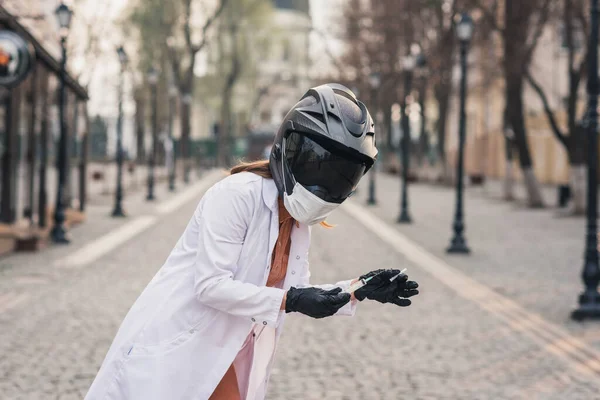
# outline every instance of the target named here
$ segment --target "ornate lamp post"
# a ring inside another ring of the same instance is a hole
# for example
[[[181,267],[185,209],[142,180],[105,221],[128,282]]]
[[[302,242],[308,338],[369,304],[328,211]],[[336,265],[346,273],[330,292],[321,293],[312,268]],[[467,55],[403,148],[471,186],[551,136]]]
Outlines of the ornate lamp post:
[[[373,107],[373,118],[376,119],[378,109],[377,102],[377,98],[378,90],[380,86],[380,73],[374,72],[369,75],[369,83],[371,90],[371,100]],[[376,181],[376,173],[377,167],[372,168],[369,174],[369,194],[367,202],[368,205],[375,205],[376,203],[375,193]]]
[[[70,242],[64,226],[65,218],[64,190],[66,181],[67,159],[67,127],[65,117],[65,93],[66,67],[67,59],[66,42],[73,13],[63,2],[57,8],[55,12],[60,28],[61,48],[62,52],[60,78],[59,105],[59,113],[60,135],[57,162],[58,176],[58,182],[56,204],[54,215],[54,224],[51,233],[52,242],[65,244]]]
[[[118,99],[117,139],[116,153],[117,171],[117,179],[115,195],[115,207],[112,213],[112,217],[124,217],[125,215],[122,206],[123,191],[122,188],[122,169],[123,159],[122,136],[123,110],[123,96],[124,74],[128,61],[128,57],[122,45],[117,48],[117,52],[121,66]]]
[[[457,17],[458,21],[456,27],[457,36],[460,42],[461,81],[460,90],[460,110],[459,133],[459,153],[457,165],[456,194],[456,208],[453,226],[454,234],[447,252],[451,253],[466,254],[470,253],[464,234],[463,189],[464,161],[464,146],[466,131],[466,115],[467,63],[468,48],[472,37],[474,27],[472,18],[468,14],[464,13]]]
[[[411,46],[411,52],[402,58],[402,65],[405,77],[404,86],[404,92],[401,104],[401,113],[402,139],[400,148],[402,163],[402,179],[401,210],[397,220],[398,223],[412,223],[408,207],[408,179],[410,143],[411,142],[410,123],[407,112],[408,100],[410,94],[412,90],[413,71],[416,63],[415,51],[415,47]]]
[[[146,198],[149,202],[155,200],[154,191],[154,169],[156,158],[158,130],[157,111],[157,94],[158,72],[154,67],[151,67],[148,72],[148,82],[151,87],[152,115],[152,141],[150,154],[148,158],[148,193]]]
[[[600,12],[598,0],[591,0],[590,4],[591,24],[590,22],[591,31],[589,45],[589,58],[587,91],[588,95],[587,125],[588,133],[588,141],[587,145],[588,151],[587,225],[586,239],[585,260],[582,273],[585,288],[578,298],[579,306],[572,314],[572,318],[579,321],[586,319],[600,317],[600,295],[597,288],[600,281],[600,272],[598,250],[597,202],[598,144],[598,97],[600,93],[598,70],[598,44],[599,24],[598,17]]]

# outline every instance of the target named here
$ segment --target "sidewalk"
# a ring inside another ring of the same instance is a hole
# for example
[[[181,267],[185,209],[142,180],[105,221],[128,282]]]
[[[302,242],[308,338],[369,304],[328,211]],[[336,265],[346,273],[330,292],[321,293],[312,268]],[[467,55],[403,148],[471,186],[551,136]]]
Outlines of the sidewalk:
[[[371,212],[434,254],[474,279],[549,321],[565,328],[575,336],[600,350],[600,322],[577,323],[570,320],[570,313],[575,308],[578,296],[584,287],[581,278],[584,251],[585,221],[584,217],[564,217],[552,206],[542,210],[527,209],[522,203],[508,203],[498,198],[497,190],[467,187],[465,191],[465,209],[466,239],[473,253],[469,256],[447,255],[445,251],[451,239],[455,202],[455,191],[451,188],[421,184],[409,185],[409,207],[413,225],[403,225],[395,223],[400,209],[400,177],[382,174],[377,176],[377,206],[368,208]],[[365,205],[368,185],[365,180],[354,200],[357,204]]]
[[[132,191],[126,194],[123,200],[123,207],[127,216],[123,218],[114,218],[110,216],[114,205],[114,195],[97,195],[93,202],[87,207],[85,223],[74,226],[69,232],[72,242],[67,245],[57,245],[50,243],[49,247],[34,253],[13,253],[0,259],[0,312],[3,308],[3,303],[25,291],[30,291],[34,288],[46,287],[48,283],[55,282],[69,273],[61,268],[55,268],[54,263],[83,248],[88,244],[130,223],[140,216],[156,214],[158,207],[186,194],[189,190],[193,190],[195,184],[201,182],[212,175],[210,171],[205,171],[204,175],[191,181],[188,186],[179,180],[176,184],[176,192],[170,192],[166,181],[157,183],[155,187],[155,200],[151,202],[146,201],[146,190]]]
[[[388,239],[397,232],[394,223],[379,222],[385,229],[355,217],[357,212],[370,215],[373,210],[362,206],[362,198],[350,202],[334,213],[329,222],[338,226],[333,229],[313,228],[310,258],[313,284],[330,283],[356,277],[373,269],[389,267],[407,267],[409,275],[420,283],[420,293],[408,309],[366,301],[360,304],[355,318],[341,317],[314,319],[295,313],[288,316],[276,357],[267,398],[275,400],[292,399],[317,400],[387,400],[404,399],[427,400],[532,400],[591,400],[600,392],[600,378],[574,368],[580,365],[554,355],[552,346],[542,346],[521,327],[509,324],[462,294],[473,285],[448,274],[443,277],[430,272]],[[191,197],[180,206],[156,207],[167,210],[154,225],[83,267],[57,268],[53,262],[76,250],[48,258],[33,255],[28,272],[16,265],[0,276],[0,294],[20,287],[22,294],[30,296],[12,308],[0,311],[0,398],[10,400],[62,399],[76,400],[84,397],[126,313],[172,249],[194,210],[197,200]],[[133,207],[130,224],[147,212]],[[519,277],[509,274],[512,286],[521,287]],[[455,279],[451,287],[445,284],[447,277]],[[453,266],[459,266],[460,259],[451,259]],[[387,195],[395,205],[392,189]],[[447,229],[439,229],[445,238]],[[422,212],[415,209],[415,218]],[[482,247],[477,239],[472,243]],[[539,295],[550,297],[552,292]]]
[[[107,196],[114,195],[116,188],[116,181],[117,167],[115,163],[92,163],[87,166],[87,196],[88,204],[96,202],[99,196]],[[145,165],[136,165],[133,172],[129,172],[126,164],[123,165],[122,180],[124,192],[142,190],[145,188],[147,181],[148,167]],[[55,202],[58,175],[56,168],[50,168],[47,172],[47,194],[50,205]],[[71,182],[72,198],[77,200],[79,195],[79,170],[76,168],[71,168]],[[167,179],[167,169],[163,166],[157,166],[154,171],[155,175],[155,182],[159,185]],[[94,179],[94,174],[100,172],[102,175],[101,179]],[[181,174],[176,178],[181,182]]]
[[[341,399],[500,400],[588,400],[597,398],[600,391],[600,378],[583,370],[582,366],[554,354],[554,347],[531,335],[519,324],[507,323],[495,313],[459,294],[473,289],[453,275],[455,290],[449,289],[438,276],[428,273],[381,239],[374,230],[352,216],[346,204],[328,220],[337,227],[330,230],[314,227],[310,254],[312,283],[327,283],[354,277],[377,268],[408,268],[407,274],[420,283],[420,294],[407,309],[368,301],[359,304],[356,316],[316,320],[299,315],[289,315],[277,354],[268,399]],[[357,201],[353,203],[365,212],[371,212]],[[518,284],[520,279],[512,275],[512,282]]]

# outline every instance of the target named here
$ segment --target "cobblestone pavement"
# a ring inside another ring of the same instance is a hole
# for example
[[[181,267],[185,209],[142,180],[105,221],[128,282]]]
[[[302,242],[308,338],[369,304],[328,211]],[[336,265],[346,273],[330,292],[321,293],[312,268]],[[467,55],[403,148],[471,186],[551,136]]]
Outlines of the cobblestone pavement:
[[[536,343],[450,290],[435,278],[411,264],[343,211],[337,211],[330,220],[338,226],[334,230],[314,229],[311,262],[314,283],[324,283],[354,277],[369,270],[384,267],[408,267],[410,275],[421,283],[421,293],[411,307],[404,309],[376,303],[362,303],[355,318],[341,317],[315,320],[299,315],[290,315],[278,352],[268,399],[593,399],[600,398],[600,383],[568,368]],[[31,276],[44,276],[51,267],[44,253],[29,259],[11,257],[1,262],[12,264],[1,277],[0,293],[10,285],[28,290],[32,297],[16,306],[0,313],[0,399],[81,399],[87,390],[124,315],[164,260],[187,223],[196,204],[190,202],[117,249],[86,267],[62,271],[58,279],[35,280]],[[513,286],[525,286],[512,275]]]
[[[153,213],[156,205],[173,198],[186,190],[187,186],[178,180],[175,192],[168,192],[167,181],[157,183],[154,189],[155,201],[151,202],[146,201],[147,190],[143,186],[137,190],[130,190],[124,194],[123,205],[127,218],[109,218],[114,206],[114,194],[106,194],[96,193],[90,197],[88,206],[86,208],[86,221],[74,227],[69,233],[72,242],[67,246],[50,246],[39,253],[16,253],[0,259],[0,312],[2,309],[3,295],[9,294],[13,295],[19,292],[22,286],[25,290],[31,287],[46,287],[49,280],[53,281],[61,278],[62,272],[48,267],[53,261],[58,260],[82,247],[91,241],[122,226],[137,216]],[[40,267],[40,257],[44,258],[44,268]]]
[[[399,213],[400,180],[397,176],[381,175],[377,176],[377,205],[368,209],[437,256],[449,262],[453,266],[499,293],[516,301],[524,307],[565,328],[571,333],[600,349],[600,322],[577,323],[570,320],[570,313],[576,306],[578,296],[584,287],[581,278],[584,251],[585,221],[584,217],[568,217],[556,208],[550,206],[542,210],[527,209],[522,203],[508,203],[500,199],[496,184],[489,189],[466,186],[465,197],[465,209],[466,237],[473,254],[467,256],[448,256],[445,251],[451,239],[455,202],[455,193],[453,188],[419,184],[409,185],[409,206],[413,224],[407,225],[397,224],[396,219]],[[361,185],[358,196],[354,199],[357,204],[366,205],[367,187],[366,182]]]
[[[376,303],[361,303],[355,318],[342,317],[316,321],[300,316],[289,318],[278,353],[277,365],[271,380],[269,399],[595,399],[600,398],[600,380],[584,379],[575,371],[567,369],[555,357],[521,334],[508,327],[473,303],[464,300],[418,268],[410,264],[387,246],[373,239],[373,235],[340,210],[329,220],[338,226],[332,230],[314,229],[311,270],[314,283],[331,282],[343,277],[352,277],[374,268],[387,267],[408,267],[408,274],[419,281],[421,294],[415,298],[411,307],[404,309]]]
[[[2,310],[4,298],[0,298],[0,399],[81,399],[86,393],[123,317],[167,255],[183,230],[195,206],[192,202],[94,263],[78,269],[63,269],[54,267],[53,262],[88,242],[120,226],[132,218],[148,212],[156,205],[144,203],[142,194],[135,194],[126,205],[131,217],[125,220],[108,218],[110,206],[99,207],[97,215],[90,215],[89,221],[73,230],[74,243],[69,247],[54,247],[36,255],[28,254],[8,257],[0,261],[0,297],[15,294],[8,302],[25,295],[25,300],[10,308]],[[159,189],[158,199],[167,199],[173,195]]]

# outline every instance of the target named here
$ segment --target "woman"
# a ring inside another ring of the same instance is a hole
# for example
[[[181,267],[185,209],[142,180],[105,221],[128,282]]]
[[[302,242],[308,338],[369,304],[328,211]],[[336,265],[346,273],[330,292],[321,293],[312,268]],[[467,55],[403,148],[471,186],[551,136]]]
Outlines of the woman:
[[[215,185],[204,195],[183,234],[165,263],[132,307],[122,324],[86,399],[93,400],[119,399],[160,400],[169,399],[228,400],[264,398],[271,368],[272,358],[287,313],[296,312],[315,318],[353,314],[358,301],[367,299],[404,306],[410,305],[408,298],[418,293],[416,284],[403,275],[392,281],[398,270],[379,270],[369,272],[359,278],[371,278],[366,285],[351,294],[343,291],[354,281],[339,282],[334,285],[309,286],[308,250],[310,241],[310,225],[321,223],[351,194],[361,178],[375,162],[377,151],[375,146],[374,125],[366,108],[349,89],[337,84],[328,84],[311,89],[287,114],[276,136],[269,160],[234,167],[229,176]]]

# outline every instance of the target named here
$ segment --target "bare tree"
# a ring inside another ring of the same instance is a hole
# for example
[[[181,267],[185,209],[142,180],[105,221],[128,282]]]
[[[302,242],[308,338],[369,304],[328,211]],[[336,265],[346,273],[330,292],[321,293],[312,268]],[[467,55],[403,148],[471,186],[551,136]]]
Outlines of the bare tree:
[[[430,73],[426,80],[426,85],[419,88],[421,96],[431,88],[438,107],[438,119],[436,123],[438,153],[441,160],[442,176],[448,178],[445,151],[447,121],[452,91],[452,71],[455,55],[455,37],[453,17],[461,5],[466,4],[466,0],[432,0],[428,1],[388,0],[371,0],[367,2],[359,0],[350,0],[344,14],[345,29],[345,39],[348,49],[343,61],[348,79],[353,79],[361,91],[369,89],[365,79],[371,71],[381,72],[383,87],[395,89],[380,92],[377,105],[386,112],[387,131],[391,132],[391,106],[405,95],[402,89],[402,73],[399,59],[406,54],[414,42],[421,46],[426,57]],[[389,133],[386,141],[391,145]],[[424,142],[423,137],[418,142]]]
[[[130,47],[134,47],[135,51],[134,62],[131,66],[133,81],[133,92],[136,109],[135,122],[137,161],[141,163],[146,161],[145,152],[147,116],[152,113],[145,112],[149,105],[149,85],[147,81],[147,73],[151,66],[163,71],[170,67],[167,49],[165,43],[175,28],[181,5],[180,1],[166,2],[159,0],[134,0],[130,5],[122,22],[121,28],[123,36],[132,38]],[[158,104],[166,103],[165,73],[159,75]],[[166,107],[158,107],[158,120],[163,122],[166,118]]]
[[[73,36],[68,42],[67,52],[70,59],[82,59],[81,65],[85,66],[80,70],[76,72],[76,78],[84,87],[88,87],[96,75],[98,67],[102,65],[100,59],[103,54],[101,43],[102,40],[114,25],[114,21],[105,17],[111,5],[107,2],[98,4],[99,9],[91,14],[82,11],[89,6],[84,0],[77,0],[73,2],[73,9],[78,18],[73,19],[74,28],[78,34]]]
[[[507,109],[507,117],[513,132],[518,151],[520,164],[523,173],[528,196],[528,203],[530,207],[544,207],[540,187],[533,170],[533,162],[530,153],[525,122],[523,96],[525,78],[530,65],[533,53],[545,26],[549,15],[551,0],[533,0],[526,2],[515,0],[506,0],[505,4],[504,37],[504,61],[503,65],[505,74],[507,93],[506,103]]]
[[[452,89],[452,70],[456,45],[453,17],[458,8],[458,1],[451,2],[439,0],[431,3],[431,14],[434,20],[426,37],[430,40],[430,50],[427,54],[431,72],[431,84],[433,88],[433,92],[438,108],[438,119],[436,123],[438,154],[440,158],[442,171],[442,178],[447,181],[450,175],[447,163],[445,150],[448,114],[450,108]]]
[[[585,156],[584,148],[585,136],[583,127],[578,122],[577,103],[581,80],[586,73],[588,55],[587,51],[589,38],[587,31],[586,2],[582,0],[562,0],[562,9],[556,11],[563,26],[564,42],[566,47],[568,63],[567,69],[569,88],[566,107],[567,117],[566,127],[561,127],[557,121],[556,112],[551,106],[544,89],[534,77],[532,73],[528,71],[526,77],[529,84],[539,96],[552,131],[557,140],[564,146],[569,158],[570,170],[570,179],[573,190],[573,213],[582,215],[585,211]],[[584,43],[577,44],[582,37]],[[578,48],[584,48],[583,52],[578,52]]]
[[[523,174],[528,197],[528,206],[536,208],[544,206],[541,190],[533,169],[533,163],[527,139],[523,98],[526,79],[534,52],[548,20],[551,8],[552,0],[530,0],[525,2],[518,0],[505,0],[502,9],[497,1],[475,0],[474,2],[483,13],[485,20],[499,32],[503,40],[503,67],[506,89],[506,109],[505,113],[507,126],[514,135],[514,143],[518,152],[519,161]],[[502,13],[502,26],[499,22],[498,13]]]
[[[219,134],[217,138],[217,165],[225,166],[230,163],[231,151],[230,147],[234,129],[234,95],[237,84],[243,79],[247,87],[252,87],[260,74],[257,68],[268,47],[263,41],[270,42],[269,32],[275,36],[270,23],[272,4],[267,0],[238,0],[235,4],[231,3],[226,7],[220,20],[217,40],[219,57],[217,67],[223,78],[221,83],[220,98],[220,109]],[[257,103],[263,95],[267,92],[268,88],[258,89],[257,100],[248,102],[249,107]],[[253,109],[249,109],[248,114],[252,113]]]
[[[193,40],[192,23],[191,24],[192,12],[192,0],[180,0],[183,2],[181,31],[184,41],[184,50],[187,56],[187,61],[186,65],[182,65],[180,54],[178,54],[176,47],[172,45],[168,46],[169,50],[169,57],[173,71],[173,76],[180,95],[180,112],[182,155],[184,166],[184,181],[189,182],[190,160],[191,105],[194,91],[194,71],[196,60],[196,56],[200,51],[204,49],[208,42],[210,29],[222,13],[228,3],[228,0],[219,0],[215,9],[206,19],[201,29],[201,38],[198,42]]]

